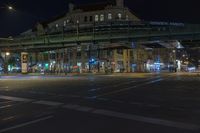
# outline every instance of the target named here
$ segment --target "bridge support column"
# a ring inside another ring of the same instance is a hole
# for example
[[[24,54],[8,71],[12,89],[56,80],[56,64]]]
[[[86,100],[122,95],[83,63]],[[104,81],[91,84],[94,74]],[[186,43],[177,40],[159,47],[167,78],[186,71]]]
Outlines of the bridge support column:
[[[136,60],[137,68],[137,72],[144,72],[145,71],[144,68],[144,60],[145,56],[144,58],[145,55],[144,50],[141,48],[137,48],[136,51]]]
[[[128,49],[124,49],[123,52],[124,53],[123,56],[123,62],[125,71],[123,72],[130,72],[130,50]]]
[[[91,62],[90,64],[91,56],[91,44],[89,44],[89,52],[88,50],[89,54],[88,52],[89,62],[89,74],[91,71]]]
[[[61,70],[61,62],[60,64],[61,60],[60,51],[59,49],[57,50],[56,51],[56,73],[59,74],[60,74]]]

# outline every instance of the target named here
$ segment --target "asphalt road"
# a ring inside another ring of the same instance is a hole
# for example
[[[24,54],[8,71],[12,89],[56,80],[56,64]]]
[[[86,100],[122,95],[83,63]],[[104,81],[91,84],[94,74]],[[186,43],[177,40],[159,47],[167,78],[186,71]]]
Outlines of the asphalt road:
[[[42,76],[24,76],[0,77],[0,133],[65,133],[148,133],[200,133],[200,76],[194,75],[187,75],[165,74],[161,75],[157,75],[147,76],[146,77],[128,76],[84,76],[58,77],[52,76],[48,77]]]

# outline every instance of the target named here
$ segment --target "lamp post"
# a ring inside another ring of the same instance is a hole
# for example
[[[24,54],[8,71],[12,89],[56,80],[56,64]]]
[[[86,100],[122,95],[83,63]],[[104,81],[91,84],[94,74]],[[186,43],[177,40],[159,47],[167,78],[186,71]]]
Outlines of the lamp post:
[[[6,52],[5,55],[4,59],[5,57],[4,62],[4,73],[8,73],[8,64],[7,57],[10,56],[10,52]]]

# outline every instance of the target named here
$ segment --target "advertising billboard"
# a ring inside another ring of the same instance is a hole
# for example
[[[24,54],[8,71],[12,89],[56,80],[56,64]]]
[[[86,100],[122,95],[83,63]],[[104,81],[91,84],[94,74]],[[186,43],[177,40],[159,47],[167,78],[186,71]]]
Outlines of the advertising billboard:
[[[28,73],[28,53],[24,52],[22,52],[21,55],[21,72],[24,74]]]

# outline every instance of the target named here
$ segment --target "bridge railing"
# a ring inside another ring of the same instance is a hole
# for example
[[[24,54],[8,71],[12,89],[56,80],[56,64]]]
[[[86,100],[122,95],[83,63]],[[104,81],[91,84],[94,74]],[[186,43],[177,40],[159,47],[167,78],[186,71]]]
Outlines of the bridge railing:
[[[52,43],[68,43],[85,42],[83,41],[91,42],[97,40],[106,40],[120,38],[124,38],[145,37],[155,37],[163,36],[184,35],[191,35],[195,34],[200,33],[200,25],[184,24],[179,24],[181,25],[177,26],[174,24],[163,23],[163,24],[147,22],[141,22],[143,23],[135,22],[114,22],[110,23],[102,23],[93,25],[90,29],[85,32],[80,28],[77,32],[77,29],[74,29],[74,32],[63,32],[59,34],[48,34],[39,36],[31,37],[28,36],[15,38],[12,40],[4,40],[0,41],[0,47],[3,47],[8,46],[6,47],[18,46],[35,45],[48,45]]]

